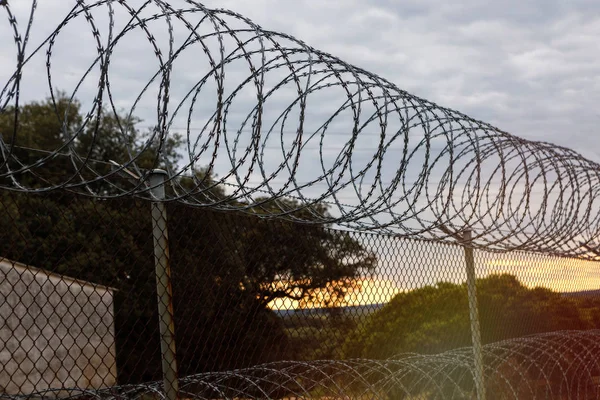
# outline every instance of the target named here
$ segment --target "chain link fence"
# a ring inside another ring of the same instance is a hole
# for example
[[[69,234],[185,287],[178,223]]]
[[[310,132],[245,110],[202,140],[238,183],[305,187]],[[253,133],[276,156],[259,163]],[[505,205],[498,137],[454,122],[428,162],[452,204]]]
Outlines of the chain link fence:
[[[301,398],[420,399],[600,398],[600,291],[598,279],[600,220],[599,165],[568,149],[514,136],[500,129],[408,93],[386,79],[312,47],[288,34],[266,30],[234,11],[208,8],[192,0],[20,2],[0,0],[5,36],[11,38],[0,90],[0,399],[297,399]],[[44,101],[31,99],[44,91],[50,94]]]
[[[410,398],[421,394],[425,398],[468,398],[475,391],[477,373],[473,358],[465,252],[461,245],[355,232],[186,206],[177,203],[152,203],[138,199],[99,200],[59,191],[46,194],[28,194],[0,191],[0,385],[1,397],[41,395],[50,397],[91,396],[159,397],[171,390],[183,397],[232,398],[334,397],[353,393],[359,398]],[[496,253],[474,250],[474,260],[485,385],[491,399],[498,392],[522,396],[530,392],[552,397],[558,393],[595,395],[600,374],[596,331],[600,326],[599,266],[592,261],[516,252]],[[169,263],[162,264],[166,249]]]

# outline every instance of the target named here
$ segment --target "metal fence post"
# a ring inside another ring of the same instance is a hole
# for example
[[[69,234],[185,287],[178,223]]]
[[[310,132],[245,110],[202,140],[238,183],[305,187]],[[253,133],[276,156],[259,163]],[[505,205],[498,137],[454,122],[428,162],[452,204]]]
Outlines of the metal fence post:
[[[166,172],[162,170],[153,170],[149,177],[149,181],[154,199],[151,206],[152,210],[152,227],[154,243],[155,268],[158,302],[159,327],[160,331],[163,379],[165,395],[168,400],[176,400],[178,396],[177,362],[175,341],[174,314],[172,297],[171,274],[169,260],[168,233],[167,228],[167,216],[165,204],[161,201],[165,199],[165,189],[164,184],[166,176]]]
[[[484,369],[482,348],[478,307],[476,284],[475,266],[473,250],[471,243],[472,236],[470,230],[463,231],[463,237],[466,267],[468,296],[470,319],[474,360],[474,374],[477,396],[479,400],[485,400],[486,396],[484,378]]]
[[[474,255],[472,245],[472,232],[468,229],[463,231],[462,235],[453,232],[444,225],[438,227],[446,234],[455,238],[456,241],[462,244],[465,254],[465,260],[467,280],[468,299],[474,361],[474,378],[477,396],[479,400],[486,400],[483,356],[480,327],[476,286],[476,279]]]

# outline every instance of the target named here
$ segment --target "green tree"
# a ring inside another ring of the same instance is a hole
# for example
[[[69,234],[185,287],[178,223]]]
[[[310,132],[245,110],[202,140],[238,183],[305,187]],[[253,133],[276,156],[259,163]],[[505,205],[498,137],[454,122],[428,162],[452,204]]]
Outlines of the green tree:
[[[107,106],[102,107],[99,113],[93,113],[91,118],[85,119],[81,114],[81,103],[75,99],[71,99],[63,92],[58,92],[55,97],[22,105],[17,114],[13,105],[0,114],[0,135],[11,150],[10,154],[5,154],[6,160],[12,171],[17,171],[24,166],[31,166],[25,171],[16,175],[17,181],[27,187],[39,187],[62,183],[72,176],[81,175],[88,180],[110,174],[114,167],[109,161],[114,161],[120,164],[128,164],[133,158],[138,167],[148,170],[155,168],[173,168],[182,156],[177,152],[183,142],[182,136],[176,133],[168,136],[162,144],[158,136],[150,129],[146,132],[142,132],[136,127],[142,120],[122,113],[116,113]],[[112,185],[101,182],[89,186],[100,191],[111,190]],[[15,115],[19,116],[16,130],[15,128]],[[58,156],[49,156],[54,152],[58,152]],[[156,156],[160,147],[161,157]],[[119,181],[112,177],[113,184]],[[73,158],[68,153],[78,156]]]
[[[135,117],[116,114],[111,110],[104,108],[99,117],[95,117],[89,120],[77,137],[76,146],[77,153],[88,158],[91,162],[100,161],[107,163],[111,160],[121,164],[126,164],[134,159],[137,166],[142,169],[165,168],[170,169],[174,168],[181,157],[178,151],[183,144],[183,139],[181,135],[176,133],[168,136],[161,144],[158,136],[150,127],[146,132],[140,132],[137,126],[143,121]]]
[[[434,286],[428,286],[404,293],[399,294],[348,337],[344,347],[344,354],[349,357],[386,358],[409,352],[428,353],[436,353],[471,344],[467,293],[466,284],[457,284],[442,282]],[[526,288],[513,275],[490,275],[477,281],[477,286],[482,340],[484,344],[537,333],[568,329],[583,329],[591,327],[590,323],[581,313],[576,303],[560,294],[544,288]]]
[[[455,348],[472,346],[466,285],[441,282],[434,286],[429,286],[399,294],[349,336],[343,346],[344,356],[382,359],[399,357],[406,353],[438,353]],[[477,281],[481,336],[484,344],[540,333],[562,330],[579,330],[593,327],[592,317],[586,318],[579,306],[578,302],[545,288],[526,288],[513,275],[490,275]],[[564,366],[558,368],[556,362],[545,363],[541,354],[538,364],[532,369],[527,354],[516,353],[504,358],[488,357],[483,360],[490,371],[496,371],[499,375],[487,381],[488,398],[512,398],[517,392],[519,397],[532,397],[531,387],[536,387],[535,382],[543,378],[549,386],[555,382],[564,382],[564,373],[574,375],[579,372],[569,369],[568,355],[564,360],[558,359]],[[457,384],[465,397],[471,397],[475,391],[469,370],[457,365],[452,371],[448,371],[449,377],[436,382],[435,391],[440,390],[444,397],[456,396]],[[399,378],[412,388],[414,397],[419,395],[423,398],[436,397],[429,392],[432,388],[429,382],[408,374]],[[388,398],[407,398],[398,387],[390,387]],[[566,348],[556,350],[568,353]],[[547,355],[557,360],[556,355]],[[565,388],[554,388],[557,392]],[[547,368],[541,374],[540,368]],[[542,397],[548,392],[541,392]]]
[[[242,280],[243,285],[258,295],[260,301],[265,305],[278,298],[288,298],[298,301],[301,306],[333,307],[343,305],[346,294],[356,288],[359,278],[376,267],[376,257],[347,233],[325,229],[319,224],[300,224],[288,222],[271,222],[263,220],[256,224],[244,226],[240,225],[230,233],[241,240],[238,253],[248,260],[247,264],[256,266]],[[288,199],[279,200],[277,206],[271,201],[259,198],[255,201],[262,204],[260,209],[256,207],[252,210],[258,215],[285,210],[295,210],[294,217],[304,221],[319,217],[328,216],[327,207],[321,203],[304,209],[298,200]],[[277,232],[264,228],[270,225],[277,225]],[[286,252],[272,252],[278,249],[286,248]],[[294,247],[289,247],[289,243],[294,243]]]
[[[284,221],[259,218],[256,214],[268,212],[273,203],[242,213],[225,213],[168,202],[170,247],[178,347],[181,374],[236,368],[264,362],[295,357],[295,350],[278,316],[267,307],[274,298],[295,296],[309,302],[314,290],[333,286],[331,299],[340,299],[354,284],[356,277],[375,268],[375,257],[347,234],[333,232],[321,225],[300,225]],[[119,384],[160,379],[160,351],[157,319],[150,203],[137,199],[96,200],[59,191],[34,195],[0,191],[0,256],[59,273],[116,288],[115,311]],[[181,138],[175,135],[165,146],[166,158],[157,166],[152,154],[158,145],[136,129],[137,120],[103,112],[99,120],[83,122],[78,102],[70,103],[66,97],[59,97],[58,103],[69,112],[68,135],[79,132],[74,144],[79,154],[100,161],[126,162],[129,157],[127,147],[140,154],[139,165],[144,168],[174,165],[179,161],[177,152]],[[23,105],[15,143],[23,157],[41,157],[37,150],[56,150],[64,140],[64,115],[50,99],[43,102]],[[0,115],[0,132],[6,142],[7,132],[15,131],[10,110]],[[70,162],[55,164],[52,174],[58,180],[73,171]],[[207,169],[197,175],[207,186],[214,182],[214,177]],[[215,185],[209,196],[226,199],[226,189]],[[187,177],[177,182],[184,188],[195,188],[194,179]],[[99,163],[93,167],[104,173],[110,166]],[[281,290],[280,282],[288,282],[294,290]],[[281,200],[291,207],[300,205],[292,200]],[[25,150],[20,138],[30,138]],[[31,177],[28,185],[35,186],[38,178]],[[326,207],[315,206],[325,213]]]
[[[69,142],[75,135],[82,123],[82,118],[80,114],[80,104],[77,100],[71,101],[64,93],[60,93],[54,98],[48,98],[40,102],[32,102],[20,107],[17,114],[14,106],[8,107],[0,113],[0,137],[10,150],[0,155],[0,164],[14,172],[18,182],[28,187],[38,187],[41,182],[52,183],[64,179],[69,166],[68,160],[64,157],[52,158],[48,152],[57,151],[66,152],[64,144]],[[23,166],[35,165],[26,171],[22,171]],[[15,130],[15,117],[18,117],[18,128]]]

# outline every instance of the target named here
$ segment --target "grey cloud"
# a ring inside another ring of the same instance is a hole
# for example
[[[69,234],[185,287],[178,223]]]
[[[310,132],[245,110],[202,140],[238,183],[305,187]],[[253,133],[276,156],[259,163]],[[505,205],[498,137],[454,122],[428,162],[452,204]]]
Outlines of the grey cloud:
[[[597,60],[600,25],[600,4],[594,1],[510,1],[501,2],[421,0],[403,1],[381,0],[371,2],[340,0],[322,2],[306,0],[293,2],[269,0],[246,2],[235,0],[208,0],[203,3],[208,7],[224,7],[247,16],[265,28],[289,33],[311,45],[378,74],[410,92],[490,123],[519,136],[553,142],[574,148],[596,159],[600,159],[595,153],[598,116],[596,109],[600,99],[600,64]],[[126,107],[133,100],[130,96],[143,88],[144,80],[156,71],[158,63],[144,38],[144,45],[131,40],[121,43],[111,71],[111,83],[119,106]],[[172,99],[181,99],[206,71],[207,63],[204,53],[183,59],[176,64],[172,90]],[[70,8],[66,1],[40,2],[31,42],[39,41]],[[74,77],[86,64],[80,50],[93,44],[86,35],[69,37],[61,36],[63,54],[57,55],[60,65],[74,64],[80,68],[70,71]],[[40,87],[47,91],[44,74],[29,70],[31,82],[26,93],[29,99],[40,98]],[[136,111],[150,125],[155,118],[154,94],[148,93]],[[194,127],[198,128],[211,107],[216,92],[208,84],[205,101],[199,103]],[[240,63],[228,70],[231,88],[248,73],[247,67]],[[93,97],[94,86],[91,78],[78,96],[84,103]],[[250,90],[237,100],[245,103],[235,109],[250,110],[255,96]],[[68,70],[57,68],[53,73],[58,81],[73,86]],[[330,103],[330,96],[312,95],[309,106],[319,109],[319,102]],[[15,2],[23,27],[28,9],[24,2]],[[1,45],[2,57],[14,57],[14,46],[10,43]],[[2,63],[0,77],[3,81],[11,69]],[[179,45],[186,37],[185,31],[176,31]],[[184,0],[172,0],[174,8],[185,7]],[[234,129],[237,119],[232,114],[230,130]],[[106,29],[106,21],[101,19],[100,26]],[[11,33],[2,25],[2,34]],[[157,27],[157,31],[164,32],[166,26]]]

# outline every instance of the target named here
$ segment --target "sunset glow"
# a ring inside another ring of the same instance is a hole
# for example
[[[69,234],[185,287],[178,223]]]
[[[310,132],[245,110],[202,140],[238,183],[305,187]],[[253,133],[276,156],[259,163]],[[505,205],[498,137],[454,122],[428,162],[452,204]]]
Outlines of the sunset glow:
[[[344,301],[341,305],[346,306],[353,306],[373,304],[380,304],[389,302],[394,296],[402,291],[392,281],[384,279],[376,279],[366,278],[357,281],[356,289],[346,294]],[[310,306],[302,306],[299,301],[287,298],[283,299],[277,299],[269,303],[269,308],[276,310],[280,310],[317,307],[321,306],[317,304]]]
[[[484,276],[494,273],[509,273],[516,276],[526,287],[544,287],[559,292],[573,292],[600,289],[600,277],[597,272],[598,262],[582,260],[543,256],[532,256],[527,258],[522,254],[516,256],[500,258],[488,261],[481,267],[481,271]]]
[[[539,255],[530,255],[521,253],[507,254],[501,254],[479,253],[476,262],[477,277],[482,278],[494,274],[512,274],[526,287],[544,287],[560,293],[594,290],[600,289],[600,277],[597,273],[598,263],[593,261],[563,258]],[[436,272],[434,279],[426,279],[414,270],[412,276],[396,276],[396,281],[377,277],[357,280],[353,290],[349,290],[340,305],[347,306],[354,306],[386,303],[399,293],[416,289],[423,286],[436,284],[441,281],[449,281],[455,283],[464,283],[462,260],[455,258],[443,266],[433,262],[431,270],[419,271],[424,275],[433,276],[432,269]],[[320,307],[324,304],[301,304],[298,300],[287,299],[277,299],[269,303],[269,308],[277,310]],[[323,289],[312,293],[316,298],[328,296],[327,290]],[[286,286],[282,281],[270,285]],[[446,272],[451,272],[452,279],[448,279]],[[403,269],[400,265],[396,264],[398,270]]]

